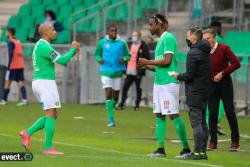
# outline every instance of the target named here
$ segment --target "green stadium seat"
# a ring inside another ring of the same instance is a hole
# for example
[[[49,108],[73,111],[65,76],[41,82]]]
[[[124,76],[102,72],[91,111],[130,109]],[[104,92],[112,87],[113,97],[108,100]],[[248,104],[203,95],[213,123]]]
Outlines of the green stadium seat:
[[[110,8],[112,9],[108,9],[107,12],[107,16],[108,20],[117,20],[116,17],[115,13],[116,15],[116,8]]]
[[[90,26],[90,19],[89,19],[87,20],[86,20],[83,22],[77,25],[77,31],[80,32],[87,32]]]
[[[38,6],[33,6],[32,9],[32,16],[33,18],[43,16],[45,12],[45,7],[42,5],[36,5]]]
[[[41,16],[34,18],[34,21],[35,25],[41,24],[45,21],[45,17],[44,16]]]
[[[24,43],[27,42],[28,33],[28,29],[18,28],[20,29],[16,29],[16,32],[15,37],[20,40],[20,41]]]
[[[86,7],[88,7],[97,3],[97,0],[83,0],[85,8]]]
[[[40,3],[46,6],[49,6],[56,3],[52,2],[52,0],[43,0],[43,3]]]
[[[73,22],[74,22],[79,19],[84,17],[84,15],[85,17],[87,12],[85,10],[84,12],[80,12],[80,13],[72,17]],[[78,11],[80,11],[84,9],[86,7],[84,6],[79,6],[75,7],[72,14]]]
[[[60,44],[69,43],[70,41],[70,31],[69,31],[63,30],[65,31],[62,31],[57,34],[57,39],[52,43]]]
[[[63,22],[61,21],[65,18],[69,18],[69,17],[72,13],[72,7],[68,5],[69,6],[62,6],[60,10],[59,14],[57,18],[58,18],[58,21]]]
[[[56,14],[57,14],[59,10],[58,11],[58,7],[55,3],[54,5],[49,5],[45,7],[46,10],[50,10],[54,12]]]
[[[42,0],[30,0],[29,3],[31,5],[38,5],[42,4]]]
[[[16,15],[14,16],[12,16],[9,20],[7,26],[8,27],[12,27],[16,28],[20,25],[21,21],[20,17]]]
[[[25,4],[21,6],[19,10],[18,15],[22,17],[29,16],[30,16],[31,12],[31,6],[29,4]]]
[[[7,29],[5,28],[1,28],[2,32],[2,34],[0,38],[0,42],[6,42],[8,40],[6,36],[6,33]]]
[[[111,0],[111,4],[115,4],[116,3],[121,2],[121,0]]]
[[[71,26],[69,18],[64,18],[63,22],[62,22],[65,29],[68,30],[70,29],[70,24]]]
[[[35,27],[34,21],[32,17],[25,17],[27,18],[22,18],[21,24],[22,22],[22,28],[26,28]]]
[[[159,7],[159,3],[163,2],[164,3],[163,1],[155,0],[140,0],[139,5],[141,7],[144,9],[157,9]],[[162,3],[161,5],[163,5]]]
[[[116,19],[118,20],[122,20],[123,21],[127,20],[128,16],[128,5],[126,4],[127,5],[122,5],[117,7],[115,13]]]
[[[100,6],[96,6],[91,8],[87,11],[87,15],[97,12],[100,10]]]
[[[57,0],[58,7],[59,6],[64,6],[69,4],[69,0]]]
[[[73,8],[77,6],[82,5],[84,4],[83,0],[71,0],[70,3],[70,4]]]

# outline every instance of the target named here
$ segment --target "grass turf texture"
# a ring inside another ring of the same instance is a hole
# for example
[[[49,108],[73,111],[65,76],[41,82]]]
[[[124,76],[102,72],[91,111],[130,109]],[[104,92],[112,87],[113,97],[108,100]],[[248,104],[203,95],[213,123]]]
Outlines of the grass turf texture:
[[[233,166],[250,166],[250,136],[249,125],[250,118],[242,117],[238,117],[240,132],[243,136],[241,139],[241,151],[237,152],[229,152],[228,147],[230,144],[229,128],[225,117],[223,119],[222,126],[228,135],[218,138],[225,141],[218,143],[218,151],[208,152],[209,161],[187,161],[175,160],[174,157],[180,152],[182,148],[180,144],[173,141],[178,139],[174,127],[169,119],[167,119],[168,128],[166,134],[166,146],[167,158],[149,158],[144,155],[150,153],[156,149],[156,142],[154,139],[154,131],[153,127],[155,123],[155,118],[150,108],[140,108],[140,111],[134,112],[131,107],[121,111],[115,111],[116,125],[115,129],[106,127],[106,114],[105,107],[101,105],[87,105],[65,104],[60,110],[58,119],[56,123],[56,131],[54,139],[54,147],[66,154],[62,156],[50,156],[41,154],[44,142],[43,130],[33,135],[31,141],[31,151],[35,157],[32,162],[0,162],[0,166],[53,166],[95,166],[108,167],[117,166],[122,167],[141,166],[146,167],[155,166],[159,167],[164,166],[173,166],[177,167],[186,166]],[[24,152],[24,148],[21,145],[21,140],[18,135],[19,131],[23,129],[27,129],[34,121],[42,115],[41,109],[38,104],[31,104],[27,107],[16,107],[14,103],[10,103],[5,107],[0,106],[1,119],[0,124],[0,152]],[[190,146],[193,147],[192,133],[189,120],[186,112],[181,112],[187,127]],[[73,117],[79,117],[77,120]]]

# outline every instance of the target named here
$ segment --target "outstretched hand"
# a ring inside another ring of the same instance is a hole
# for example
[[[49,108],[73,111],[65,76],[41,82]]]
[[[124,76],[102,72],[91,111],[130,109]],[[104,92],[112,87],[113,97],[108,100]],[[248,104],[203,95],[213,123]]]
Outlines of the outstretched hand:
[[[78,50],[80,49],[80,45],[77,41],[73,41],[72,43],[72,47]]]
[[[148,65],[148,61],[150,61],[144,58],[139,58],[139,59],[138,63],[139,67],[146,67],[144,66]]]

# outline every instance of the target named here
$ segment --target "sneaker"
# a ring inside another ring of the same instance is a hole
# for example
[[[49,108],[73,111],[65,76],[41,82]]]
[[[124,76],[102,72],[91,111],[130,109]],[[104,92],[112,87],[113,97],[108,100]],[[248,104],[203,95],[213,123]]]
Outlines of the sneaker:
[[[239,143],[235,142],[232,142],[229,148],[229,151],[239,151],[240,147]]]
[[[27,106],[28,104],[28,102],[21,102],[17,103],[17,106]]]
[[[0,103],[0,105],[5,106],[7,104],[5,100],[1,100]]]
[[[28,131],[22,130],[19,135],[20,135],[20,136],[22,139],[22,143],[26,150],[29,151],[30,147],[30,140],[31,138],[27,132]]]
[[[201,160],[201,157],[199,153],[197,153],[193,152],[193,153],[187,155],[182,158],[182,160]]]
[[[157,149],[157,150],[152,153],[147,155],[149,157],[153,157],[151,158],[156,157],[166,157],[166,154],[164,149],[162,150]]]
[[[124,108],[124,106],[120,104],[114,108],[117,110],[123,110]]]
[[[63,155],[65,153],[57,151],[55,148],[52,148],[48,150],[43,150],[42,153],[45,154],[59,155]]]
[[[200,153],[200,156],[202,160],[207,160],[208,158],[206,153]]]
[[[179,154],[179,155],[174,158],[180,159],[185,156],[191,153],[191,152],[190,148],[184,148]]]
[[[217,133],[219,136],[225,136],[226,134],[222,129],[218,123],[217,130],[218,128]]]
[[[211,143],[209,143],[207,147],[207,151],[212,151],[217,149],[217,144]]]
[[[107,126],[110,127],[114,127],[115,125],[115,121],[113,120],[108,120],[108,122]]]

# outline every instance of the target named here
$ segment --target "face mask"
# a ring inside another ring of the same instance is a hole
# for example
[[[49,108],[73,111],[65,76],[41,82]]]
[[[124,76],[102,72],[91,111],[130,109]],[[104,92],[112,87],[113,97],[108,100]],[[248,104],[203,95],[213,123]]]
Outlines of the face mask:
[[[186,42],[188,46],[189,47],[193,46],[192,45],[191,41],[188,39],[186,39]]]
[[[134,43],[138,43],[138,37],[134,36],[132,36],[132,42]]]

